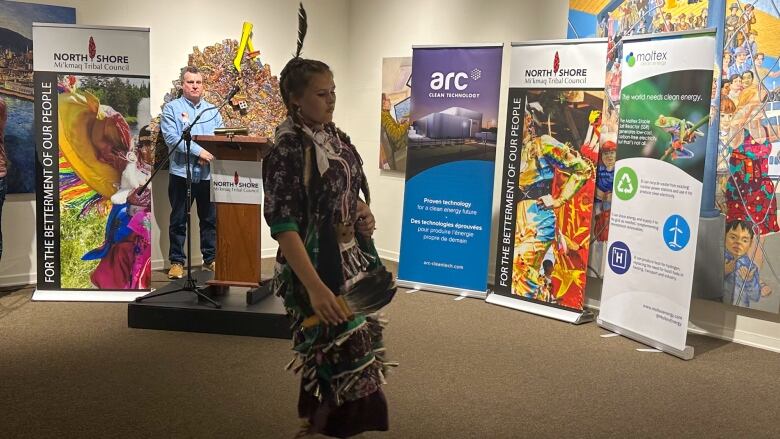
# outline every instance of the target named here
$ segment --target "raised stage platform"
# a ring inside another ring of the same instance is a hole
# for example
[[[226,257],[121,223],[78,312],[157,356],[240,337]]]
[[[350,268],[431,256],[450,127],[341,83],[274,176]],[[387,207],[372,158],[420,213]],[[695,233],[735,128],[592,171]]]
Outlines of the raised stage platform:
[[[254,293],[255,298],[264,297],[253,304],[247,304],[247,288],[230,287],[226,295],[209,295],[222,306],[218,309],[206,302],[199,302],[197,296],[191,292],[179,292],[138,302],[133,302],[128,305],[128,327],[133,328],[194,332],[291,339],[290,324],[285,312],[282,300],[263,290]],[[213,273],[197,271],[193,273],[200,287],[213,277]],[[153,292],[157,293],[180,288],[184,281],[176,280]]]

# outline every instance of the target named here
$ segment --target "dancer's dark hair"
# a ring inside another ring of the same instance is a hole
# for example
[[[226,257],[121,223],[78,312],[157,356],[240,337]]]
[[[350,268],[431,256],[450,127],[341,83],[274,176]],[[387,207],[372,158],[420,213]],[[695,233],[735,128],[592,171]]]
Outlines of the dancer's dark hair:
[[[300,96],[308,85],[310,80],[313,75],[323,73],[330,72],[329,66],[321,61],[301,58],[303,44],[307,31],[307,17],[306,12],[301,2],[299,6],[298,17],[298,35],[296,52],[294,56],[286,65],[283,69],[280,75],[280,91],[289,116],[294,116],[297,110],[291,102],[291,97],[296,96]]]
[[[329,66],[322,61],[302,58],[301,54],[305,37],[307,32],[307,14],[300,2],[298,14],[298,35],[296,51],[295,55],[286,65],[280,74],[280,91],[289,116],[295,118],[299,121],[298,108],[290,101],[292,96],[301,96],[308,85],[311,78],[314,74],[332,73]],[[331,124],[324,129],[331,131],[345,142],[350,145],[359,161],[362,169],[363,162],[347,135]],[[366,203],[370,205],[370,194],[366,178],[363,178],[361,187]]]

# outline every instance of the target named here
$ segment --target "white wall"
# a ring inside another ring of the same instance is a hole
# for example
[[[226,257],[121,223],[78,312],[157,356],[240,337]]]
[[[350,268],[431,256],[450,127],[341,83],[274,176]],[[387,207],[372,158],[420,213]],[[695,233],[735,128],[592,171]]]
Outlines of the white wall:
[[[294,51],[297,34],[297,0],[234,0],[218,3],[203,0],[173,1],[136,0],[129,2],[110,0],[46,0],[33,2],[75,7],[79,24],[118,26],[147,27],[151,29],[151,87],[152,117],[159,114],[164,95],[171,87],[193,46],[203,48],[228,38],[240,39],[243,21],[254,23],[253,43],[256,49],[261,51],[261,60],[271,66],[273,73],[277,76]],[[0,268],[0,285],[35,283],[35,203],[33,194],[8,195],[3,210],[4,252]],[[306,2],[309,19],[309,31],[304,50],[306,56],[326,60],[336,72],[347,71],[347,54],[343,49],[347,44],[348,0],[319,0]],[[154,181],[154,236],[159,238],[159,245],[154,247],[152,257],[155,268],[159,268],[167,258],[168,247],[167,230],[170,209],[167,200],[167,173],[163,172]],[[263,224],[262,242],[264,256],[275,255],[276,243],[271,238],[267,227]],[[201,262],[197,235],[193,241],[193,263]]]
[[[382,256],[398,259],[403,195],[403,176],[378,170],[379,115],[382,57],[410,56],[412,44],[505,43],[505,61],[509,55],[508,43],[515,41],[565,37],[568,1],[500,0],[469,1],[448,0],[308,0],[306,4],[310,23],[305,56],[325,60],[334,70],[339,93],[336,121],[352,138],[364,159],[374,198],[372,208],[378,220],[376,242]],[[230,7],[215,7],[213,2],[194,0],[185,3],[143,0],[127,3],[109,0],[49,1],[45,3],[76,7],[78,23],[151,27],[152,91],[153,115],[158,113],[162,99],[193,46],[203,47],[228,38],[238,38],[243,20],[255,23],[254,42],[264,60],[278,73],[293,51],[296,34],[296,0],[233,0]],[[694,300],[690,314],[695,330],[719,337],[780,351],[780,316]],[[4,210],[5,252],[0,268],[0,284],[35,282],[34,199],[31,195],[8,196]],[[167,253],[167,176],[162,175],[156,180],[155,233],[165,232],[152,258],[159,264]],[[504,63],[500,110],[506,107],[508,65]],[[275,245],[263,224],[264,254],[270,256],[275,250]],[[497,170],[503,155],[503,136],[499,135]],[[178,15],[186,15],[191,22],[171,26]],[[589,303],[598,307],[598,295],[589,293]],[[499,126],[504,127],[505,115],[499,110]]]

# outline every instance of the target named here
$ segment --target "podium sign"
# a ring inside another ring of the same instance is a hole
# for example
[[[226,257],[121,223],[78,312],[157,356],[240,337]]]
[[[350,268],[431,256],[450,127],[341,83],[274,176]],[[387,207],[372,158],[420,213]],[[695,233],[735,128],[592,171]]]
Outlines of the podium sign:
[[[263,205],[262,167],[259,163],[230,160],[214,160],[211,164],[212,183],[211,188],[211,201],[218,203],[231,203]]]

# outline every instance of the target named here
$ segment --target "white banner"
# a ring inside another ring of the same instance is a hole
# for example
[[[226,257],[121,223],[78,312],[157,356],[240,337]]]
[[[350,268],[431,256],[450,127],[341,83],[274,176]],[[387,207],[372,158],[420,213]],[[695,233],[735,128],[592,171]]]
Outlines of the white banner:
[[[222,160],[214,160],[211,164],[211,174],[212,178],[211,191],[211,201],[219,203],[255,204],[260,206],[263,202],[262,168],[257,162]]]
[[[37,232],[38,260],[36,300],[67,300],[100,301],[132,300],[151,289],[152,213],[151,186],[139,194],[138,189],[151,175],[154,146],[142,133],[142,127],[150,123],[149,29],[99,27],[35,23],[32,30],[35,42],[34,61],[35,117],[38,168],[37,173]]]
[[[698,228],[706,147],[715,42],[714,34],[693,35],[626,41],[624,45],[624,61],[617,155],[605,271],[599,320],[614,327],[623,328],[656,347],[658,343],[671,352],[685,351]]]
[[[510,71],[510,87],[537,89],[557,88],[572,89],[603,89],[606,72],[606,66],[605,61],[607,48],[604,40],[600,39],[595,41],[581,40],[559,44],[552,43],[548,44],[535,43],[531,45],[525,45],[519,43],[513,47]],[[603,52],[603,56],[596,56],[593,52]]]
[[[111,75],[116,76],[149,76],[150,68],[149,43],[149,28],[112,28],[108,27],[34,23],[34,36],[37,46],[47,50],[36,50],[33,55],[34,68],[36,71]],[[67,34],[67,38],[62,37]]]

